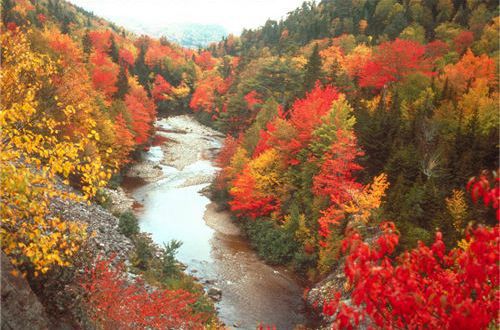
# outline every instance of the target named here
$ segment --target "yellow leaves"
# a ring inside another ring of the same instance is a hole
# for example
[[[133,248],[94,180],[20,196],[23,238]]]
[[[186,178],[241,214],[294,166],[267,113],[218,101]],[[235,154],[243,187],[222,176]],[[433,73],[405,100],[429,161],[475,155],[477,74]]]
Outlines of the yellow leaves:
[[[352,201],[351,201],[344,206],[344,211],[347,213],[352,214],[355,221],[366,223],[372,215],[372,212],[380,207],[382,200],[389,185],[386,174],[383,173],[373,178],[373,183],[366,185],[363,191],[354,193]]]
[[[463,231],[465,226],[465,222],[467,217],[467,204],[465,198],[465,194],[462,190],[454,189],[451,196],[446,198],[445,201],[447,210],[452,219],[453,227],[459,232]]]
[[[286,186],[284,180],[283,174],[285,170],[284,164],[282,163],[277,151],[274,149],[268,149],[256,158],[250,161],[248,168],[255,181],[257,190],[266,195],[277,195],[282,196],[286,191]]]
[[[96,139],[94,140],[98,141],[100,140],[100,136],[99,133],[94,130],[91,130],[89,134],[86,136],[91,139]]]
[[[178,86],[172,88],[172,94],[175,98],[180,99],[184,98],[189,95],[190,91],[189,85],[188,87],[184,81]]]
[[[111,176],[112,170],[103,166],[101,155],[107,154],[97,149],[97,143],[102,139],[96,127],[96,122],[91,116],[93,110],[91,105],[82,93],[75,93],[75,88],[62,91],[58,88],[58,94],[53,97],[56,105],[45,109],[42,102],[37,102],[36,97],[42,88],[52,88],[52,79],[57,72],[56,63],[47,56],[32,50],[25,34],[5,32],[1,34],[3,62],[0,83],[2,94],[0,117],[2,148],[0,152],[0,193],[2,197],[0,238],[3,251],[8,254],[15,265],[26,265],[33,270],[35,277],[48,271],[55,265],[68,266],[73,256],[86,237],[86,228],[76,223],[57,218],[49,210],[50,201],[55,198],[66,200],[84,200],[81,196],[59,190],[55,184],[58,176],[80,179],[86,199],[93,196],[99,187],[104,186]],[[63,184],[70,184],[66,178]]]
[[[470,246],[473,241],[472,239],[468,240],[464,239],[461,239],[461,240],[457,242],[458,247],[465,251],[467,251],[468,250]]]

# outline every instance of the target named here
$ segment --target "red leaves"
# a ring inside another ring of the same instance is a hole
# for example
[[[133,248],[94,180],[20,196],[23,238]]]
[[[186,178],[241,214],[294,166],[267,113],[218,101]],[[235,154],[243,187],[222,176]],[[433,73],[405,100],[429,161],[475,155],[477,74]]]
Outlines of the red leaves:
[[[156,329],[179,328],[201,329],[206,316],[195,312],[191,306],[198,300],[194,295],[183,290],[156,290],[149,292],[139,280],[132,284],[127,280],[121,264],[116,267],[112,265],[113,260],[105,260],[99,259],[93,269],[88,269],[82,284],[87,293],[86,303],[91,310],[93,319],[105,329],[125,329],[152,328]]]
[[[196,111],[204,111],[208,113],[212,113],[215,109],[215,93],[220,85],[224,85],[224,82],[221,77],[217,75],[213,77],[209,76],[199,81],[198,81],[197,85],[190,102],[190,108]]]
[[[256,104],[261,104],[262,101],[257,97],[257,92],[255,91],[251,91],[251,92],[245,95],[244,98],[247,103],[249,109],[253,110]]]
[[[45,15],[40,13],[40,14],[37,15],[37,18],[39,22],[43,25],[44,25],[47,19]]]
[[[119,57],[120,63],[124,63],[130,67],[134,65],[135,58],[133,53],[130,50],[121,48],[119,51]]]
[[[161,75],[156,75],[156,76],[151,93],[151,94],[153,98],[156,102],[160,101],[167,100],[169,96],[168,94],[171,92],[172,88],[171,84],[166,81]]]
[[[319,224],[319,234],[323,237],[329,237],[331,231],[329,226],[338,224],[344,217],[344,213],[341,206],[352,199],[353,193],[360,190],[362,186],[356,182],[353,176],[353,172],[363,168],[354,162],[357,157],[363,154],[357,148],[355,135],[351,132],[344,132],[339,130],[337,133],[337,139],[332,145],[330,150],[325,157],[318,174],[313,177],[313,191],[315,195],[328,197],[331,205],[327,210],[323,211],[322,217],[318,220]]]
[[[327,113],[331,108],[333,101],[338,100],[338,94],[334,87],[330,86],[323,88],[318,84],[317,84],[314,89],[309,92],[304,99],[300,99],[294,102],[291,112],[290,121],[293,126],[297,129],[298,133],[297,140],[302,147],[310,141],[312,132],[317,125],[321,122],[321,117]]]
[[[473,32],[469,31],[462,31],[453,39],[453,43],[455,47],[456,52],[460,54],[461,54],[467,49],[471,46],[474,40],[474,36]]]
[[[246,168],[243,173],[236,178],[233,183],[234,187],[231,189],[231,193],[233,200],[229,202],[232,211],[238,213],[238,214],[247,216],[253,219],[269,214],[272,212],[280,209],[280,202],[273,196],[265,196],[259,193],[256,188],[254,179]]]
[[[343,247],[350,249],[345,263],[345,272],[352,288],[352,305],[338,304],[339,295],[323,308],[326,315],[334,315],[338,306],[335,328],[347,328],[359,323],[357,319],[371,320],[377,326],[383,328],[418,328],[473,329],[486,328],[491,322],[496,320],[499,297],[498,293],[499,275],[498,261],[499,255],[498,245],[500,241],[498,226],[490,229],[483,227],[476,228],[468,240],[468,245],[463,249],[457,248],[446,254],[441,232],[437,232],[435,241],[430,249],[421,243],[416,249],[405,253],[394,261],[388,258],[397,244],[398,238],[393,224],[385,222],[382,226],[382,233],[371,246],[361,240],[361,236],[356,231],[344,240]]]
[[[260,140],[254,152],[257,155],[270,147],[277,148],[286,158],[286,162],[291,165],[296,165],[300,163],[295,156],[310,143],[312,138],[312,133],[317,126],[321,124],[321,117],[325,115],[331,108],[333,102],[339,97],[337,92],[331,85],[324,88],[317,84],[314,89],[307,94],[305,98],[295,101],[291,110],[289,121],[281,117],[282,112],[280,111],[280,117],[272,121],[267,124],[267,131],[262,131]]]
[[[208,51],[204,51],[199,54],[200,55],[195,56],[194,60],[196,64],[200,66],[203,70],[210,70],[215,66],[216,62],[212,57],[211,53]]]
[[[111,44],[110,39],[110,38],[112,34],[110,30],[104,30],[102,31],[89,31],[89,33],[88,34],[92,44],[96,51],[104,53],[108,51]]]
[[[94,67],[92,73],[92,80],[95,88],[104,92],[107,97],[110,99],[117,90],[116,83],[119,71],[119,67],[114,63],[111,60],[105,53],[98,51],[93,54],[91,58],[91,62]]]
[[[129,92],[125,97],[125,103],[132,117],[132,123],[133,129],[136,134],[135,139],[136,144],[142,144],[146,143],[150,135],[152,129],[152,125],[155,118],[156,111],[154,103],[150,100],[142,86],[136,84],[132,86]]]
[[[321,166],[320,172],[313,178],[313,192],[317,195],[329,197],[332,203],[336,205],[340,205],[351,199],[351,194],[355,191],[359,190],[362,186],[353,179],[353,172],[363,168],[354,162],[357,157],[364,154],[358,150],[356,143],[356,138],[352,132],[337,131],[337,139],[332,145]]]
[[[484,171],[479,177],[472,177],[467,184],[466,189],[471,195],[472,201],[476,203],[482,198],[485,206],[488,207],[491,202],[491,206],[496,210],[497,221],[498,219],[500,222],[500,211],[499,207],[500,203],[500,190],[499,183],[500,179],[495,171],[492,174],[490,179],[488,171]]]
[[[417,42],[408,40],[396,39],[395,41],[382,43],[378,48],[374,55],[372,60],[367,63],[361,73],[359,85],[362,87],[372,87],[376,89],[380,89],[391,82],[396,82],[402,80],[409,74],[420,73],[427,75],[432,75],[428,61],[424,57],[426,47]]]

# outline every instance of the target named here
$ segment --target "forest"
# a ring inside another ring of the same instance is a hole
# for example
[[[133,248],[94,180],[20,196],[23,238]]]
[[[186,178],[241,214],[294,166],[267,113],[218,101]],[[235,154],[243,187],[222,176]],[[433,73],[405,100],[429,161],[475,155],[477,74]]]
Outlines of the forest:
[[[287,268],[308,284],[303,296],[308,297],[310,289],[333,274],[344,280],[319,297],[310,307],[317,320],[315,328],[352,329],[493,329],[499,326],[499,144],[499,18],[497,1],[453,0],[326,0],[305,3],[279,21],[269,20],[257,29],[244,29],[240,36],[229,35],[203,49],[186,49],[166,39],[135,35],[77,6],[58,0],[2,0],[0,150],[1,246],[18,276],[24,278],[46,305],[57,299],[58,281],[78,282],[79,327],[102,329],[223,329],[214,307],[203,294],[203,288],[175,265],[176,243],[158,249],[138,229],[137,219],[129,213],[118,214],[121,233],[133,241],[132,266],[116,255],[99,255],[86,248],[93,234],[83,225],[53,210],[53,200],[106,206],[104,189],[119,185],[127,168],[156,142],[156,118],[188,114],[226,136],[215,163],[219,170],[209,189],[220,209],[227,210],[259,257],[268,264]],[[129,266],[144,278],[131,283],[125,274]],[[276,328],[264,320],[259,329]],[[53,320],[61,316],[48,308]]]

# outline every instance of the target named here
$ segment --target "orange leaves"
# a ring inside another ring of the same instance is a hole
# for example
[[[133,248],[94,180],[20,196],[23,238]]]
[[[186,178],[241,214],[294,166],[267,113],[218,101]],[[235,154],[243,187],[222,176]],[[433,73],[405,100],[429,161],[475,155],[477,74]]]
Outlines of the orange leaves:
[[[60,55],[64,61],[65,65],[76,62],[80,61],[82,56],[82,51],[69,35],[60,33],[58,30],[47,31],[45,36],[48,41],[50,47]]]
[[[218,75],[209,75],[204,78],[198,81],[190,103],[190,108],[196,111],[204,111],[210,113],[216,111],[215,106],[215,94],[219,86],[222,86],[224,83],[223,79]]]
[[[203,70],[212,70],[216,63],[216,60],[214,59],[209,51],[204,51],[197,55],[196,55],[194,60],[196,64],[200,66]]]
[[[155,40],[150,40],[149,46],[145,55],[145,63],[151,68],[157,65],[161,65],[162,61],[165,59],[169,59],[175,61],[182,59],[181,54],[171,47],[166,45],[163,45],[159,42]]]
[[[128,65],[128,66],[132,66],[134,65],[135,57],[133,53],[130,50],[121,48],[119,51],[119,58],[121,63],[124,63]]]
[[[260,193],[256,189],[256,182],[249,171],[246,170],[236,178],[233,184],[233,188],[229,191],[233,197],[233,200],[229,202],[232,211],[237,212],[238,214],[247,216],[254,219],[268,214],[279,209],[279,202],[272,196],[266,196]]]
[[[114,157],[121,164],[125,164],[129,161],[128,156],[133,149],[135,145],[134,139],[134,135],[130,131],[122,114],[120,113],[116,118],[114,126],[116,141],[120,141],[113,147],[116,149]]]
[[[160,101],[167,100],[170,98],[169,94],[172,90],[172,86],[160,75],[156,75],[156,76],[151,93],[151,94],[153,98],[156,102]]]
[[[146,143],[151,133],[153,124],[156,114],[156,110],[154,102],[148,98],[146,91],[134,80],[132,79],[129,93],[125,97],[125,103],[132,117],[132,127],[135,133],[135,142],[140,145]]]
[[[232,187],[230,191],[233,199],[230,203],[232,210],[238,212],[239,214],[255,218],[269,214],[280,209],[281,200],[287,192],[287,188],[282,174],[284,170],[284,166],[275,149],[269,149],[248,163],[241,174],[237,174],[236,178],[232,183]]]
[[[448,83],[454,90],[457,95],[461,95],[462,93],[466,92],[468,88],[477,86],[482,81],[486,81],[489,87],[498,88],[498,83],[496,77],[496,66],[494,61],[486,55],[475,56],[470,49],[469,49],[458,63],[449,65],[444,68],[444,78],[448,79]]]
[[[110,44],[111,46],[110,38],[112,34],[110,30],[104,30],[100,31],[89,31],[88,35],[91,41],[92,45],[97,52],[101,52],[105,53],[109,50]]]

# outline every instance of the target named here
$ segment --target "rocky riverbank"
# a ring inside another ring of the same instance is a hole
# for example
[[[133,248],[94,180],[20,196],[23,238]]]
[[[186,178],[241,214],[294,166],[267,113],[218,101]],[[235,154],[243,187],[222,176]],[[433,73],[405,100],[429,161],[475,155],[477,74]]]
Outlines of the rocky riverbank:
[[[216,153],[221,144],[224,137],[221,133],[202,125],[188,115],[182,115],[158,120],[155,125],[156,131],[156,136],[165,141],[157,146],[153,146],[147,156],[142,155],[142,160],[132,165],[125,174],[125,176],[140,179],[147,183],[156,182],[166,176],[164,169],[165,166],[171,167],[181,171],[187,166],[202,160],[208,160]],[[189,185],[208,183],[211,181],[212,177],[208,175],[198,178],[184,184]]]

